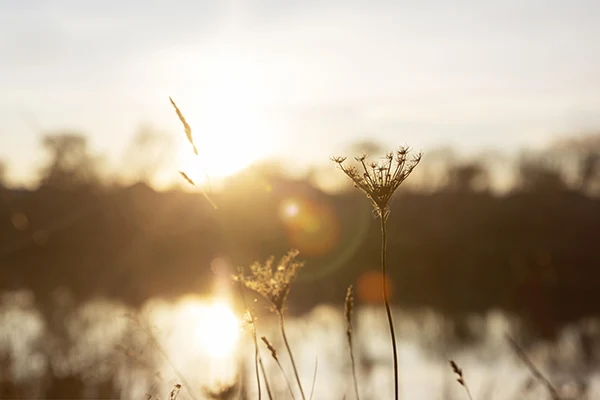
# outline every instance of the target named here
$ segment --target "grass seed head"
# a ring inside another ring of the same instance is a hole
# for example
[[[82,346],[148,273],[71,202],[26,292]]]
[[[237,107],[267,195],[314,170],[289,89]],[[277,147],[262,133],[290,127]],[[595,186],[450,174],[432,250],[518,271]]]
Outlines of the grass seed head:
[[[178,384],[176,384],[170,393],[170,400],[176,400],[182,387],[182,385]]]
[[[461,368],[452,360],[449,360],[449,363],[453,371],[457,376],[457,380],[460,385],[465,386],[465,384],[463,372]]]
[[[354,305],[353,285],[349,285],[347,289],[345,300],[345,314],[347,325],[347,335],[351,337],[352,329],[352,317]]]
[[[278,360],[278,358],[276,349],[274,347],[265,336],[262,336],[261,339],[265,344],[268,349],[271,353],[271,355],[277,362]]]

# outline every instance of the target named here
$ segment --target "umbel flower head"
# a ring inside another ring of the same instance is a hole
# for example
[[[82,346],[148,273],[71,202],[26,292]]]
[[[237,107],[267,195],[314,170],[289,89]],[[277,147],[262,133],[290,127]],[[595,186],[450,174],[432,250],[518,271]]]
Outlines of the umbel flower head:
[[[299,254],[299,250],[291,250],[276,263],[273,256],[269,257],[264,264],[257,262],[253,263],[250,267],[250,276],[245,276],[241,270],[233,279],[241,284],[245,287],[258,293],[270,302],[276,312],[282,312],[285,300],[290,291],[291,285],[295,278],[298,270],[304,264],[295,260],[296,256]]]
[[[389,214],[389,203],[392,196],[396,190],[401,184],[411,173],[421,160],[422,154],[419,153],[412,157],[409,157],[410,149],[407,147],[402,147],[394,153],[390,152],[378,162],[368,162],[366,153],[354,159],[362,165],[362,172],[355,166],[346,166],[343,164],[347,157],[335,157],[331,159],[338,164],[342,170],[353,182],[356,187],[363,191],[372,202],[375,210],[382,218],[386,218]]]

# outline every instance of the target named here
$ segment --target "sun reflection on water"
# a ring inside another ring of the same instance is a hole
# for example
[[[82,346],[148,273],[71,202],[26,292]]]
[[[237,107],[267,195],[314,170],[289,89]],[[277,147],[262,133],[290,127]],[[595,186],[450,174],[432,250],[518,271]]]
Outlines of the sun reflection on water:
[[[212,358],[219,359],[226,358],[232,355],[235,351],[238,340],[240,327],[239,322],[229,305],[224,300],[216,300],[205,302],[190,300],[185,305],[183,309],[184,316],[190,323],[192,327],[194,347],[199,351],[208,355]]]

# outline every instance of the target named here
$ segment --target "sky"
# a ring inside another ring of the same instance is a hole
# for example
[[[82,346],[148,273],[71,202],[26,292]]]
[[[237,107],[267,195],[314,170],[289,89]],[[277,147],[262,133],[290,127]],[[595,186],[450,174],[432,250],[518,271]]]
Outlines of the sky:
[[[258,158],[274,156],[299,164],[320,163],[347,150],[350,143],[369,138],[390,147],[407,144],[422,151],[447,144],[464,151],[495,149],[514,151],[525,146],[539,146],[561,136],[600,129],[600,4],[597,0],[407,1],[283,1],[49,0],[0,0],[0,158],[7,163],[12,180],[30,180],[41,161],[40,135],[45,132],[75,129],[88,135],[92,148],[117,161],[138,128],[146,124],[182,138],[182,129],[168,101],[172,95],[192,125],[206,162],[239,168]]]

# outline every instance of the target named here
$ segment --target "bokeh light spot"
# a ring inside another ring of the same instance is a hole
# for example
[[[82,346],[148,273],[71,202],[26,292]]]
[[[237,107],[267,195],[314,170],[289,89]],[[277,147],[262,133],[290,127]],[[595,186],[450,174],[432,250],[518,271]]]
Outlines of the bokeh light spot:
[[[286,229],[287,236],[291,246],[295,247],[302,253],[313,256],[323,255],[333,250],[338,243],[339,237],[339,223],[336,215],[332,207],[325,203],[319,203],[312,200],[300,198],[287,198],[282,201],[279,208],[280,217]]]
[[[29,225],[29,222],[27,217],[24,213],[20,212],[16,212],[12,214],[11,220],[12,224],[16,230],[23,231],[27,229]]]
[[[285,217],[287,217],[292,218],[297,216],[299,212],[299,208],[297,203],[292,201],[290,201],[282,205],[282,211]]]
[[[382,272],[374,270],[369,270],[362,274],[358,279],[356,287],[356,293],[358,298],[361,302],[374,304],[383,303],[382,280]],[[387,289],[389,298],[393,298],[393,285],[388,274],[387,279]]]

